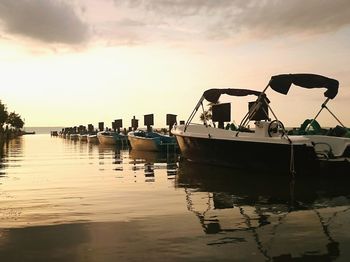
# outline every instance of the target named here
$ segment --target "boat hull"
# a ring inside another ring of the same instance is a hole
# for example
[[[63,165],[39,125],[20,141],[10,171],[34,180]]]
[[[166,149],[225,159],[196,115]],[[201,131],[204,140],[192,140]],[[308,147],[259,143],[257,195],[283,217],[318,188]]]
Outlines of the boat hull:
[[[127,139],[126,136],[120,134],[114,133],[108,133],[110,134],[102,133],[98,133],[97,136],[99,143],[102,144],[109,145],[113,145],[127,143]]]
[[[130,145],[131,148],[136,150],[147,151],[165,151],[174,150],[174,152],[177,148],[176,138],[168,136],[153,132],[147,133],[149,132],[135,131],[135,132],[131,132],[128,134],[128,138]]]
[[[87,136],[87,142],[90,143],[99,143],[99,141],[97,137],[97,135],[91,135]]]
[[[79,135],[77,134],[70,134],[69,138],[71,138],[69,139],[75,141],[79,140]]]
[[[160,151],[160,149],[158,145],[160,142],[155,139],[151,139],[147,138],[133,136],[129,135],[128,138],[131,148],[136,150],[147,151]]]
[[[87,142],[87,135],[79,135],[79,141],[83,142]]]
[[[267,143],[240,141],[234,140],[230,141],[223,139],[212,139],[193,137],[177,136],[176,137],[182,156],[191,161],[223,166],[231,166],[241,168],[246,168],[258,170],[272,170],[284,172],[290,171],[291,163],[291,155],[294,154],[294,167],[297,172],[303,171],[308,173],[316,171],[318,168],[317,159],[312,149],[306,145],[294,145],[292,150],[290,145],[286,144]]]
[[[115,140],[114,136],[101,135],[97,136],[97,137],[100,144],[112,145],[116,144],[116,138]]]

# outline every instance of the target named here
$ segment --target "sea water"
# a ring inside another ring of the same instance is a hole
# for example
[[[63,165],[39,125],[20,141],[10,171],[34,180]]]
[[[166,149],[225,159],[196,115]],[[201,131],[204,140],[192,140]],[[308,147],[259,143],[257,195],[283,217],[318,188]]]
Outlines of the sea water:
[[[194,164],[180,159],[175,152],[156,153],[152,152],[139,152],[115,146],[106,146],[68,140],[46,134],[23,136],[4,145],[0,160],[0,261],[198,261],[287,261],[307,259],[315,261],[348,261],[350,257],[350,202],[349,178],[344,177],[315,177],[291,179],[288,174],[273,175]]]

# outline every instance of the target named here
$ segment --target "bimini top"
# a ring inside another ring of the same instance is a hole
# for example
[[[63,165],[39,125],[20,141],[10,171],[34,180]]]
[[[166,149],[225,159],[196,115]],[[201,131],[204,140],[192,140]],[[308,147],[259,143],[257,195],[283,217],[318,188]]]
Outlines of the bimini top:
[[[262,95],[266,96],[262,92],[253,90],[243,89],[235,89],[228,88],[224,89],[211,89],[207,90],[203,93],[203,97],[208,101],[213,103],[217,103],[219,99],[222,94],[226,94],[232,96],[243,96],[254,95],[260,97],[258,96]]]
[[[325,88],[327,89],[324,94],[327,98],[333,99],[337,95],[339,86],[339,82],[337,80],[314,74],[282,74],[280,75],[272,76],[269,85],[273,90],[282,94],[287,94],[292,84],[302,87],[307,88]]]

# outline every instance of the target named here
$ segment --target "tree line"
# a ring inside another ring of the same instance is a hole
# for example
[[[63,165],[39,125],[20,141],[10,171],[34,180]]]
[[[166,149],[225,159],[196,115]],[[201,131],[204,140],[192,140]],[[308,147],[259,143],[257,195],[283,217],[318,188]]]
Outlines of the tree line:
[[[0,133],[2,133],[6,132],[10,129],[11,129],[17,132],[24,126],[24,122],[19,114],[18,114],[14,112],[8,112],[7,109],[6,105],[2,103],[1,99],[0,102]],[[5,130],[4,128],[5,125]]]

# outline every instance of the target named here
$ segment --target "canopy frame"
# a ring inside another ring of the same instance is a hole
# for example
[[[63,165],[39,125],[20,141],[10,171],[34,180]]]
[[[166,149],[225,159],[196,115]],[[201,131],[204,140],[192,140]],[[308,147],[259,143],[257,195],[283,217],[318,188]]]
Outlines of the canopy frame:
[[[205,91],[197,103],[194,109],[190,115],[187,121],[186,121],[184,130],[185,132],[187,128],[190,123],[191,123],[199,108],[200,107],[202,107],[203,113],[205,112],[203,104],[203,101],[206,100],[213,103],[217,103],[221,95],[224,94],[232,96],[244,96],[253,95],[258,96],[257,101],[262,98],[265,100],[263,101],[267,103],[271,102],[269,100],[263,92],[253,90],[245,89],[239,89],[227,88],[223,89],[213,88],[214,89],[209,89]],[[256,103],[253,107],[254,110],[249,110],[248,115],[246,116],[251,117],[256,113],[259,108],[260,104]],[[206,118],[203,119],[205,127],[208,127],[208,124]]]
[[[307,88],[324,88],[328,89],[324,93],[326,100],[322,104],[320,109],[315,116],[307,126],[306,131],[308,131],[317,118],[323,110],[325,108],[336,120],[342,127],[346,128],[345,126],[339,119],[327,106],[327,104],[330,100],[335,98],[338,92],[339,84],[337,80],[323,76],[314,74],[283,74],[279,75],[272,76],[267,87],[262,91],[265,92],[269,86],[275,91],[282,94],[287,94],[292,84],[300,87]]]

